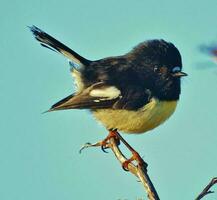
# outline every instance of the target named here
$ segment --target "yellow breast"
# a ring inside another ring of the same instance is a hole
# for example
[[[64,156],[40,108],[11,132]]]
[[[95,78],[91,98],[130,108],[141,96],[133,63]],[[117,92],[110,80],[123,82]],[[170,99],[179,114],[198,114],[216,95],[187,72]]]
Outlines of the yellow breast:
[[[150,102],[143,107],[136,111],[123,110],[105,109],[100,109],[93,112],[94,115],[96,119],[100,121],[107,129],[111,129],[115,128],[121,131],[128,133],[143,133],[152,129],[156,127],[161,124],[171,116],[175,110],[177,103],[177,101],[160,101],[154,98],[152,98]]]

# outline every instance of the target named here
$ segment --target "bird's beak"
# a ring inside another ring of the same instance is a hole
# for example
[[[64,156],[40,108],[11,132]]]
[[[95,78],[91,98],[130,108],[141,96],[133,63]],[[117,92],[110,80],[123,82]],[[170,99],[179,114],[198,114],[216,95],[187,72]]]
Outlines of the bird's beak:
[[[180,72],[182,71],[178,72],[177,72],[172,75],[175,77],[179,77],[188,76],[188,74],[184,72]]]

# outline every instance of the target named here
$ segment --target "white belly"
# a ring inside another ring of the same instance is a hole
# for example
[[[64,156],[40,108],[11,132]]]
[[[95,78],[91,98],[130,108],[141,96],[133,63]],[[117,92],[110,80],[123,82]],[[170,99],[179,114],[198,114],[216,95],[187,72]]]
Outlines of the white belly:
[[[175,110],[177,103],[177,101],[160,101],[154,98],[152,98],[150,102],[147,105],[140,109],[136,111],[123,110],[105,109],[100,109],[93,112],[94,115],[96,119],[100,121],[107,129],[117,129],[124,132],[129,133],[143,133],[152,129],[156,127],[162,123],[166,120],[172,115]]]

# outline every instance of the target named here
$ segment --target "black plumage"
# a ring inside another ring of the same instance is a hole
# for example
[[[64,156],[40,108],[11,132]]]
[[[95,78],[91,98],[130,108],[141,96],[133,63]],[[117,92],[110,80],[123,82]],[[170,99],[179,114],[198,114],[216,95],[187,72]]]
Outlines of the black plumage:
[[[82,90],[65,98],[52,106],[50,110],[75,109],[73,108],[84,109],[88,109],[92,110],[108,108],[114,109],[137,110],[149,103],[151,98],[155,98],[164,101],[171,101],[178,100],[181,91],[180,88],[180,77],[186,75],[185,73],[181,72],[182,66],[181,56],[177,48],[172,43],[161,40],[151,40],[141,43],[128,53],[122,56],[110,57],[98,60],[91,61],[81,56],[43,31],[33,25],[30,28],[37,40],[44,46],[54,49],[80,65],[78,70],[83,86]],[[90,93],[93,89],[102,90],[110,87],[114,87],[120,91],[120,95],[114,97],[114,98],[91,96]],[[177,67],[178,71],[172,71]]]

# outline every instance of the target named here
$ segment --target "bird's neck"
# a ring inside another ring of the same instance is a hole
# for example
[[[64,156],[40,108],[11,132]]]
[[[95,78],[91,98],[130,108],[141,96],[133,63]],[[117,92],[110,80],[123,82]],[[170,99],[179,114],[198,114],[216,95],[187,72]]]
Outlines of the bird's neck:
[[[179,80],[175,82],[167,82],[160,84],[156,84],[154,88],[153,89],[153,95],[156,97],[160,100],[170,101],[179,100],[179,98],[181,90],[180,86],[180,82]]]

